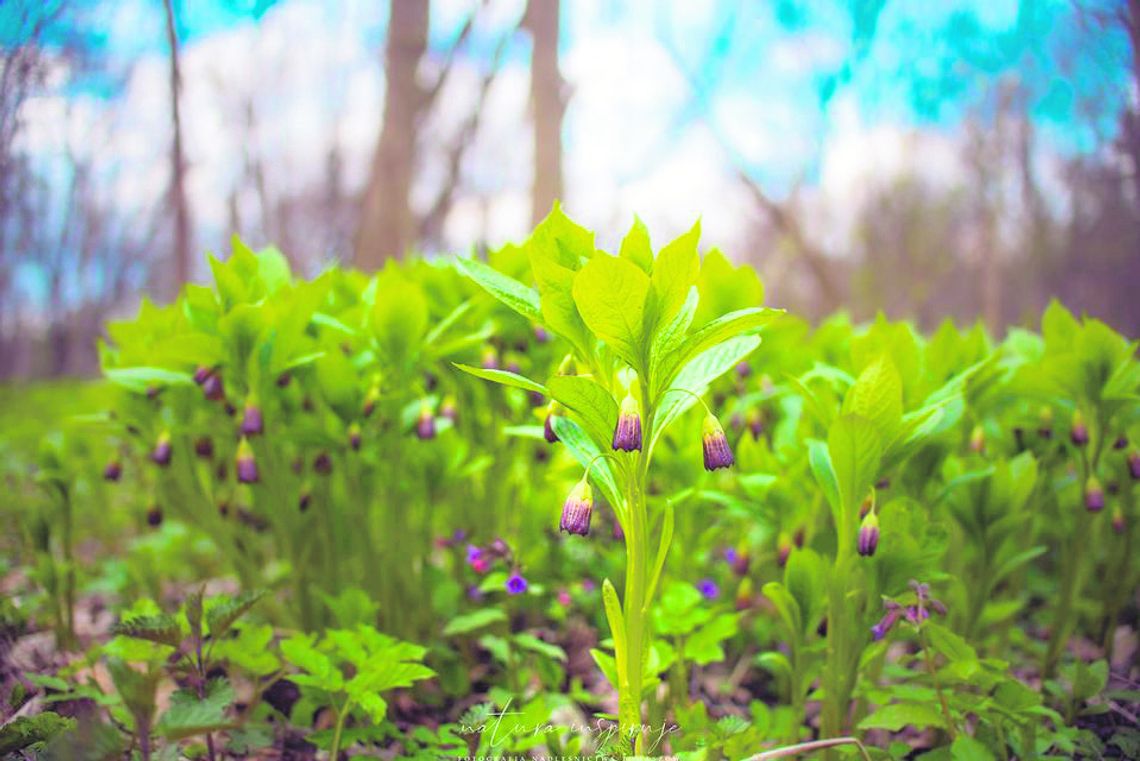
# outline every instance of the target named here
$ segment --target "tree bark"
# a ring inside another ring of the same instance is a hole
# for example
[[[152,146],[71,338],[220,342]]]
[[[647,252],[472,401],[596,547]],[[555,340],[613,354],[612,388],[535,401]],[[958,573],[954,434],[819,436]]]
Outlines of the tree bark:
[[[190,279],[190,218],[185,187],[186,164],[184,155],[180,107],[181,75],[179,57],[179,46],[173,4],[172,0],[164,0],[167,38],[170,50],[170,89],[172,113],[173,139],[171,153],[172,171],[170,193],[170,202],[173,214],[174,234],[172,281],[169,285],[171,298],[175,297],[182,285]]]
[[[536,224],[543,219],[562,194],[562,125],[565,108],[563,93],[564,84],[558,66],[560,0],[530,0],[526,12],[527,26],[532,34],[531,94],[534,134],[534,177],[532,189],[532,224]]]
[[[415,162],[417,121],[427,97],[416,77],[417,66],[426,49],[430,3],[426,0],[392,0],[385,59],[387,83],[382,127],[370,177],[363,201],[355,249],[355,263],[364,270],[378,269],[387,258],[400,256],[415,243],[416,222],[410,204],[410,193]]]

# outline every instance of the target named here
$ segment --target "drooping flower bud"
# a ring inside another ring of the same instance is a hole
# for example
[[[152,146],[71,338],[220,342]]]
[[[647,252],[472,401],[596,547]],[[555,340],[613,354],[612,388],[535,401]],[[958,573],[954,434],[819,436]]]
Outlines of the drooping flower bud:
[[[982,454],[985,450],[986,441],[984,428],[980,424],[975,426],[972,430],[969,442],[969,450],[976,454]]]
[[[874,555],[878,544],[880,531],[878,515],[874,512],[869,512],[863,519],[858,533],[857,544],[858,553],[862,556],[869,557]]]
[[[195,441],[194,448],[196,456],[203,459],[212,459],[214,452],[214,446],[211,438],[207,436],[200,436]]]
[[[639,405],[637,400],[631,393],[627,393],[620,406],[619,417],[615,429],[612,445],[613,450],[619,450],[629,452],[642,450],[642,431]]]
[[[240,483],[251,484],[259,482],[259,473],[253,450],[247,438],[243,436],[238,445],[235,461],[235,466],[237,478]]]
[[[205,398],[211,401],[222,401],[225,397],[224,385],[220,373],[213,371],[206,376],[201,385]]]
[[[1130,476],[1134,480],[1140,480],[1140,450],[1133,449],[1129,453],[1127,458]]]
[[[313,465],[314,472],[319,475],[326,476],[331,474],[333,466],[330,455],[326,452],[322,451],[314,458]]]
[[[742,611],[751,608],[753,603],[753,584],[751,578],[745,577],[740,582],[737,588],[734,602],[734,606],[737,611]]]
[[[704,419],[702,437],[703,448],[704,466],[707,471],[731,467],[734,463],[734,457],[723,429],[717,418],[708,412]]]
[[[481,365],[482,369],[489,370],[495,370],[499,368],[499,360],[497,350],[492,346],[486,346],[483,350],[482,354]]]
[[[541,325],[536,324],[533,329],[533,333],[536,341],[540,344],[543,344],[548,342],[550,338],[548,331]]]
[[[153,449],[151,455],[152,461],[160,466],[166,467],[171,462],[173,449],[169,432],[163,431],[159,436]]]
[[[1124,514],[1119,504],[1114,506],[1111,521],[1112,528],[1116,534],[1123,534],[1126,529],[1126,523]]]
[[[592,490],[587,479],[583,477],[574,487],[569,494],[564,503],[559,524],[559,530],[583,536],[588,535],[594,502]]]
[[[750,364],[746,361],[742,361],[736,365],[735,370],[737,377],[742,380],[751,376],[752,370]]]
[[[1126,435],[1120,434],[1114,441],[1113,445],[1113,449],[1118,451],[1126,449],[1129,445],[1129,441]]]
[[[1089,431],[1083,415],[1078,408],[1073,415],[1070,435],[1070,439],[1073,444],[1077,446],[1083,446],[1088,444],[1089,440]]]
[[[252,436],[261,435],[264,430],[262,411],[255,401],[251,399],[246,402],[243,412],[243,416],[240,425],[240,431],[243,436]]]
[[[705,600],[713,601],[718,598],[720,593],[719,587],[713,579],[709,578],[705,578],[696,583],[697,590]]]
[[[1038,434],[1041,438],[1048,439],[1052,438],[1053,430],[1052,428],[1054,415],[1051,407],[1047,406],[1043,406],[1039,413],[1039,417]]]
[[[516,570],[510,575],[505,584],[506,591],[512,595],[518,595],[524,593],[528,587],[528,581]]]
[[[796,548],[803,548],[805,541],[805,530],[801,525],[795,532],[793,536],[793,541]]]
[[[434,416],[430,402],[426,398],[421,402],[416,424],[416,436],[422,440],[426,440],[433,439],[436,434],[436,428]]]
[[[443,400],[440,407],[440,415],[449,420],[455,425],[458,421],[458,409],[456,400],[453,395],[448,395]]]
[[[1095,475],[1089,477],[1085,484],[1084,495],[1086,509],[1091,512],[1098,512],[1104,508],[1105,504],[1105,492],[1099,480]]]
[[[380,396],[380,391],[378,385],[374,384],[369,387],[365,395],[362,407],[362,415],[366,418],[370,417],[373,413]]]
[[[193,375],[193,380],[195,384],[202,386],[206,380],[213,372],[209,367],[202,365],[197,366]]]
[[[276,386],[279,388],[287,388],[291,382],[292,376],[288,371],[280,373],[276,379]]]
[[[557,402],[552,400],[547,407],[547,412],[544,421],[544,437],[547,442],[551,444],[558,442],[558,437],[553,426],[553,419],[559,410],[559,406]]]
[[[353,451],[359,451],[362,443],[362,433],[360,425],[354,421],[348,428],[348,438],[350,446]]]
[[[793,548],[793,544],[789,536],[785,533],[781,533],[777,542],[777,565],[782,568],[786,566]]]
[[[108,462],[103,471],[103,479],[110,482],[117,482],[121,478],[122,472],[122,466],[120,461],[116,458]]]
[[[153,504],[147,509],[146,516],[147,523],[150,527],[157,528],[163,523],[163,512],[161,507],[157,504]]]
[[[765,429],[763,413],[758,409],[754,408],[749,410],[746,416],[746,423],[754,441],[758,441],[763,434]]]
[[[878,641],[882,640],[898,621],[902,613],[901,606],[897,603],[888,600],[883,602],[887,612],[871,629],[873,640]]]
[[[312,499],[311,491],[307,484],[301,487],[302,488],[299,494],[298,501],[298,507],[300,512],[304,512],[307,511],[311,503],[311,497]]]

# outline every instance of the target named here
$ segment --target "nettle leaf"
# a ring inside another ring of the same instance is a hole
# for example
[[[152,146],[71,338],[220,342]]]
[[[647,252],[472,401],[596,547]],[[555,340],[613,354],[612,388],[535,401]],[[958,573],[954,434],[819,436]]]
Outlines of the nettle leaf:
[[[645,335],[650,335],[659,325],[668,323],[684,303],[690,290],[696,283],[700,268],[700,261],[697,249],[700,236],[700,223],[698,220],[690,230],[662,248],[653,264],[651,279],[651,296],[645,312]]]
[[[885,729],[896,733],[909,725],[919,729],[930,727],[945,728],[945,722],[943,716],[933,704],[896,703],[879,708],[859,723],[858,728],[862,730],[873,729]]]
[[[537,324],[543,324],[539,295],[537,291],[510,277],[499,272],[487,264],[474,259],[460,258],[454,260],[458,269],[495,298],[525,318]]]
[[[448,637],[463,635],[486,627],[496,623],[500,623],[507,620],[506,614],[500,608],[482,608],[470,613],[462,615],[452,619],[447,623],[442,632],[443,636]]]
[[[223,679],[214,679],[208,683],[205,697],[200,699],[195,692],[187,690],[178,690],[171,695],[170,706],[160,718],[156,726],[156,731],[168,740],[178,740],[227,728],[235,724],[225,716],[226,710],[236,697],[232,686]]]
[[[213,601],[206,613],[206,619],[210,635],[216,639],[222,637],[236,621],[248,612],[265,594],[262,589],[241,594],[236,597]]]
[[[26,750],[40,750],[43,745],[58,735],[75,728],[76,724],[75,719],[63,717],[53,712],[46,712],[31,716],[21,716],[0,727],[0,757]]]
[[[829,430],[828,451],[835,474],[838,493],[841,505],[849,513],[858,506],[875,480],[878,472],[882,451],[881,439],[874,425],[864,418],[856,415],[841,415]]]
[[[504,385],[535,392],[545,395],[549,393],[543,385],[521,375],[508,371],[503,370],[478,368],[459,363],[453,363],[454,367],[470,375]]]
[[[649,233],[647,228],[641,220],[635,216],[633,224],[620,245],[619,256],[632,262],[648,274],[652,272],[654,260]]]
[[[651,280],[640,268],[626,260],[603,254],[592,258],[576,275],[573,287],[574,300],[585,324],[620,357],[636,370],[644,370],[642,343],[643,321]]]
[[[171,614],[162,614],[158,615],[140,616],[124,620],[115,625],[112,630],[114,634],[143,640],[176,648],[180,645],[185,635],[179,618]]]
[[[873,423],[879,432],[882,445],[889,446],[899,431],[903,413],[902,384],[898,371],[888,356],[882,355],[864,369],[847,393],[841,413],[858,415]]]
[[[607,390],[591,378],[583,376],[555,376],[548,381],[549,395],[575,413],[585,429],[599,446],[605,446],[611,439],[616,426],[619,412],[618,404]]]

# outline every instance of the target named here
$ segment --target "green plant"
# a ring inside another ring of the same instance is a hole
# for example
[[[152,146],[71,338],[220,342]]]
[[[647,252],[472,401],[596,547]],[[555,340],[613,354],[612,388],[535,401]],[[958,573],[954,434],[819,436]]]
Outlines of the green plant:
[[[319,640],[313,635],[296,635],[281,642],[281,652],[286,661],[300,671],[290,678],[304,689],[304,695],[311,704],[330,707],[333,713],[334,725],[333,730],[316,733],[309,738],[322,747],[328,747],[330,758],[336,759],[342,744],[375,735],[368,727],[346,729],[346,724],[351,716],[363,717],[376,728],[386,719],[388,706],[381,694],[432,677],[435,673],[421,662],[426,652],[424,648],[389,637],[368,626],[361,625],[355,629],[328,629]]]
[[[511,372],[462,367],[465,371],[495,382],[521,387],[553,398],[567,411],[552,420],[553,431],[586,469],[581,484],[568,500],[562,526],[575,533],[586,533],[593,504],[588,482],[591,478],[613,506],[625,537],[626,557],[625,589],[622,601],[608,579],[603,585],[603,597],[614,645],[621,729],[639,754],[643,749],[641,697],[656,686],[656,676],[645,672],[652,641],[650,609],[673,534],[673,510],[666,505],[654,530],[647,497],[653,452],[666,428],[705,394],[708,384],[746,358],[760,342],[753,333],[778,315],[778,311],[755,306],[696,324],[700,262],[697,250],[699,225],[653,254],[645,227],[638,221],[623,241],[618,257],[596,250],[592,234],[572,223],[557,207],[526,243],[537,290],[474,260],[463,260],[459,266],[487,291],[530,320],[564,339],[572,348],[572,364],[579,372],[554,375],[544,384]],[[706,468],[732,464],[727,442],[716,418],[708,412],[705,432]]]

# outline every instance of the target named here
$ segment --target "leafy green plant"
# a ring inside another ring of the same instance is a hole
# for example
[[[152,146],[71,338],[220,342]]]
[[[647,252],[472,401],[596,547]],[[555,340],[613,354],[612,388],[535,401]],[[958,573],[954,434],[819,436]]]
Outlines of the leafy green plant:
[[[334,725],[332,730],[315,733],[310,739],[322,747],[329,747],[330,758],[337,758],[343,742],[352,742],[375,735],[368,726],[346,729],[346,722],[354,716],[364,719],[376,727],[386,719],[388,706],[382,694],[434,676],[434,672],[421,663],[427,650],[419,646],[400,641],[362,625],[353,630],[327,629],[319,640],[313,635],[296,635],[281,642],[281,652],[286,661],[300,671],[290,679],[302,687],[310,705],[329,707],[333,711]]]
[[[460,267],[486,290],[526,318],[565,339],[572,349],[572,365],[580,371],[555,375],[543,384],[512,372],[460,367],[484,379],[532,390],[555,399],[567,412],[550,421],[554,432],[587,471],[567,502],[561,527],[573,533],[587,533],[592,502],[591,479],[614,508],[625,538],[627,564],[623,600],[608,580],[602,585],[605,608],[614,644],[621,727],[639,753],[643,748],[641,697],[656,686],[656,676],[645,673],[652,640],[650,609],[673,534],[673,510],[666,505],[655,530],[647,497],[653,451],[667,427],[698,401],[710,383],[748,357],[760,341],[752,334],[776,316],[778,311],[754,306],[696,325],[700,263],[697,248],[699,225],[653,254],[646,229],[638,221],[623,241],[618,257],[596,250],[592,234],[572,223],[557,207],[532,236],[526,247],[537,290],[476,260],[462,260]],[[727,441],[717,419],[709,411],[704,434],[706,467],[712,469],[732,464]]]

